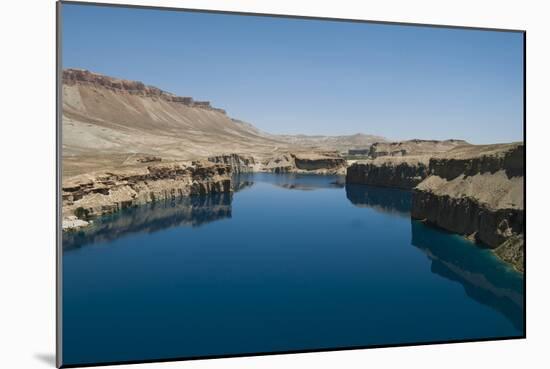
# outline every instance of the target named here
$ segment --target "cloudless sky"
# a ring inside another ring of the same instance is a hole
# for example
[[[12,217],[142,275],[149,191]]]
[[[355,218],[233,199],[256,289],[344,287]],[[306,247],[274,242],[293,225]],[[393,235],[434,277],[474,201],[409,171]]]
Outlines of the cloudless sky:
[[[62,60],[64,68],[82,68],[115,77],[141,81],[178,95],[211,101],[214,106],[226,109],[229,116],[249,122],[270,133],[295,133],[337,135],[359,133],[375,134],[398,140],[415,138],[436,139],[459,138],[474,143],[491,143],[523,140],[523,37],[521,33],[297,19],[64,4],[62,11]]]

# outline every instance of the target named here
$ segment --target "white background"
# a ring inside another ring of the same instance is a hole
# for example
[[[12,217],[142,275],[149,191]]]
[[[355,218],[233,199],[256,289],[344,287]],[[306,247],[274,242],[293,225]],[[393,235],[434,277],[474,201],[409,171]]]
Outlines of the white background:
[[[0,179],[1,208],[0,213],[0,280],[1,286],[0,321],[0,368],[29,368],[53,367],[55,347],[55,86],[55,4],[53,0],[21,1],[2,1],[0,29],[1,40]],[[128,1],[132,3],[152,5],[377,20],[522,29],[527,29],[527,183],[528,233],[527,297],[527,339],[523,340],[352,351],[137,365],[133,368],[279,368],[283,367],[352,368],[374,367],[469,368],[491,367],[495,368],[548,367],[549,331],[548,266],[550,260],[548,240],[546,235],[548,196],[548,134],[549,77],[547,69],[550,64],[547,18],[549,13],[544,10],[544,1],[457,1],[391,0],[370,2],[342,0],[334,1],[277,0],[251,1],[204,0],[200,1]]]

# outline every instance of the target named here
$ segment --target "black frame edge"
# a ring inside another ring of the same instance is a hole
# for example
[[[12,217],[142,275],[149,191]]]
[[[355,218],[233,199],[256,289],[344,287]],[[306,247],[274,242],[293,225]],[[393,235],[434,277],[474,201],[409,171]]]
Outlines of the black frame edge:
[[[62,143],[62,85],[60,80],[62,71],[62,2],[58,1],[55,8],[56,14],[56,70],[55,74],[56,104],[56,153],[55,151],[56,159],[56,278],[56,316],[55,320],[56,330],[56,340],[55,361],[58,368],[63,367],[62,356],[62,309],[62,232],[61,226],[62,210],[61,196],[60,189],[62,181],[62,157],[61,153]]]

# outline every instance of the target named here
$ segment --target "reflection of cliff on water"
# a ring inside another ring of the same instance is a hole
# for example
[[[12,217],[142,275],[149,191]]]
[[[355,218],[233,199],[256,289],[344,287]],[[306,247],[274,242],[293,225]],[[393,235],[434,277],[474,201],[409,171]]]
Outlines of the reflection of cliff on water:
[[[318,175],[310,174],[288,173],[282,173],[274,175],[271,173],[255,173],[253,174],[241,174],[241,180],[246,180],[270,183],[270,184],[287,189],[300,190],[333,189],[343,188],[345,184],[345,177],[336,175]]]
[[[124,235],[143,232],[150,233],[172,227],[187,226],[195,227],[207,223],[226,218],[231,218],[231,209],[232,193],[215,193],[210,195],[185,197],[174,201],[159,201],[133,208],[124,209],[112,215],[95,219],[92,225],[76,232],[63,232],[63,250],[81,247],[88,244],[117,239]]]
[[[410,191],[398,189],[357,184],[346,184],[346,196],[350,202],[359,207],[368,207],[378,211],[406,217],[410,216],[411,202],[411,195]]]
[[[465,240],[456,238],[460,236],[450,237],[449,233],[426,225],[419,221],[412,220],[412,244],[425,252],[432,262],[431,269],[432,273],[436,274],[459,283],[463,286],[467,295],[477,301],[503,314],[518,330],[523,331],[524,327],[523,312],[523,304],[524,284],[522,276],[497,260],[489,250],[479,248]]]
[[[242,190],[246,189],[250,187],[254,184],[252,175],[246,174],[236,174],[232,176],[231,181],[231,187],[234,192],[238,192]]]

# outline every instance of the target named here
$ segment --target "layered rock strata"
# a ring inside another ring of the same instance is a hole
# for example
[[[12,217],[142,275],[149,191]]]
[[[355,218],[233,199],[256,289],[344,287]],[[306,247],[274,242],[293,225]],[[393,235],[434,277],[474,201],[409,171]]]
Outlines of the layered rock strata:
[[[218,111],[225,114],[225,110],[212,107],[209,101],[197,101],[190,97],[177,96],[153,86],[149,86],[139,81],[134,81],[115,78],[91,72],[87,70],[79,69],[64,69],[62,75],[62,81],[64,85],[71,86],[77,84],[86,84],[103,88],[116,92],[145,97],[150,97],[163,100],[169,102],[173,102],[183,104],[189,106]]]
[[[524,197],[524,145],[520,143],[461,147],[431,158],[429,164],[429,176],[413,190],[411,216],[442,228],[468,237],[496,250],[497,255],[514,266],[517,270],[524,271],[524,230],[525,226]]]
[[[122,209],[148,203],[159,200],[175,200],[185,196],[224,192],[231,192],[231,168],[227,165],[210,163],[211,162],[179,162],[127,168],[109,172],[92,173],[78,176],[65,180],[62,185],[63,229],[72,229],[84,226],[94,217],[114,213]]]

